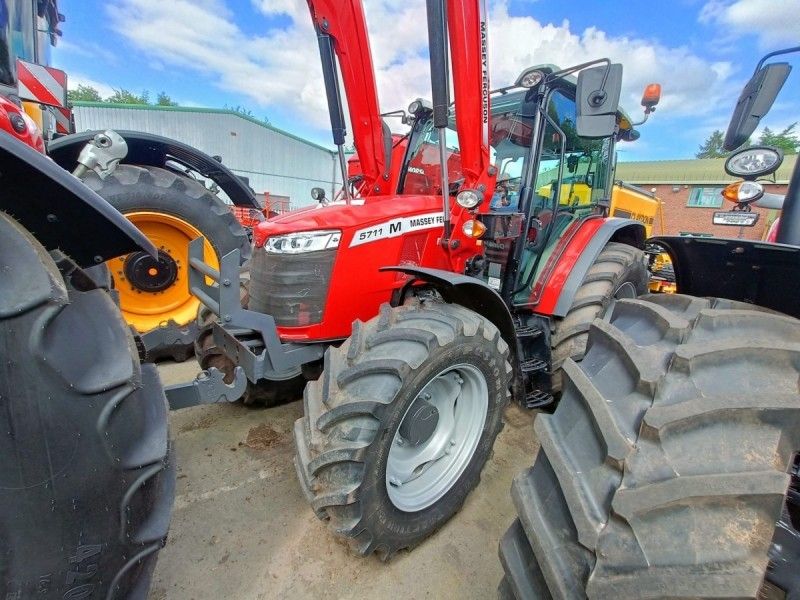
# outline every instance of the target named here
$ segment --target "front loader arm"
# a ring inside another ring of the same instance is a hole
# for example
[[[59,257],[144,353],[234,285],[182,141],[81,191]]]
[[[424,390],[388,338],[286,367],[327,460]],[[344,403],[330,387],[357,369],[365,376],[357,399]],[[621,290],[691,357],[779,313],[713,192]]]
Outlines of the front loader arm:
[[[488,55],[488,34],[484,0],[447,0],[447,13],[453,80],[454,101],[462,171],[465,177],[464,188],[475,188],[482,184],[491,192],[488,180],[490,161],[488,136],[490,115]]]
[[[328,36],[338,61],[347,100],[354,143],[364,178],[363,193],[377,195],[390,193],[389,182],[391,135],[381,119],[371,53],[363,8],[360,0],[308,0],[308,4],[315,27],[319,36]]]

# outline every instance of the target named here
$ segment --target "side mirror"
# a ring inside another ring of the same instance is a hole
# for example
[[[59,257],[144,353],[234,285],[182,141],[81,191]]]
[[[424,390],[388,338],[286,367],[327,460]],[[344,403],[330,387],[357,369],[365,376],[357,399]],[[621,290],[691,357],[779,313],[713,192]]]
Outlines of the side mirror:
[[[325,190],[320,187],[315,187],[311,189],[311,198],[316,201],[322,202],[325,198]]]
[[[757,71],[746,84],[739,98],[727,130],[723,146],[725,150],[732,151],[746,142],[758,125],[762,117],[766,115],[787,78],[791,70],[791,66],[787,63],[773,63],[764,66]]]
[[[579,136],[589,138],[601,138],[611,136],[616,131],[616,114],[618,110],[621,91],[622,77],[622,64],[610,64],[606,66],[594,67],[582,70],[579,74],[578,79],[576,96],[577,112],[577,132]]]

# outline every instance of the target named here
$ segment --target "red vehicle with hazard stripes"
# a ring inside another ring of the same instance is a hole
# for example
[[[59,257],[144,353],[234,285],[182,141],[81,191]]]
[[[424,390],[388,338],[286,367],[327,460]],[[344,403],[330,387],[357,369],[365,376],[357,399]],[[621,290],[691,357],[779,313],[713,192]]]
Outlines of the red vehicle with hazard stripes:
[[[413,125],[405,152],[401,153],[381,118],[363,9],[359,1],[312,0],[308,3],[318,38],[334,140],[346,181],[344,110],[338,80],[342,81],[361,172],[338,198],[327,200],[316,190],[319,207],[279,216],[256,226],[246,306],[241,308],[236,257],[223,257],[220,273],[202,263],[200,241],[193,242],[191,290],[219,317],[202,339],[200,362],[208,370],[196,384],[197,401],[234,400],[244,387],[245,402],[293,399],[304,389],[305,415],[295,424],[296,468],[305,494],[318,516],[359,553],[388,555],[415,545],[455,514],[477,482],[502,423],[502,409],[511,398],[530,408],[550,407],[560,394],[564,360],[583,356],[589,323],[621,298],[633,297],[648,290],[642,222],[608,217],[615,142],[637,138],[631,122],[618,108],[623,67],[602,59],[563,70],[548,64],[525,69],[512,84],[490,91],[487,60],[487,24],[481,3],[428,0],[433,102],[413,101],[406,117]],[[454,105],[449,101],[448,46],[451,52]],[[658,98],[645,98],[649,111]]]
[[[59,13],[57,0],[0,0],[0,129],[42,152],[46,151],[55,162],[78,177],[136,224],[159,248],[156,260],[139,251],[107,263],[108,273],[120,295],[120,304],[127,322],[137,329],[149,361],[167,357],[182,361],[191,355],[198,330],[196,322],[199,303],[188,291],[188,241],[202,234],[207,240],[209,259],[215,264],[219,257],[236,248],[244,261],[249,254],[250,242],[248,233],[234,214],[266,213],[247,184],[216,158],[178,141],[150,133],[131,131],[88,131],[75,134],[71,108],[67,101],[67,74],[50,65],[50,50],[60,37],[64,16]]]

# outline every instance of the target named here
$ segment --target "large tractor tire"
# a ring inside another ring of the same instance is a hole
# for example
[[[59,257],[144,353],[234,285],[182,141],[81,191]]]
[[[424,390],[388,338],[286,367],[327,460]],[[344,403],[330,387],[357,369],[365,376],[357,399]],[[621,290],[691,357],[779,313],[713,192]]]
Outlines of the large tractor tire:
[[[129,165],[119,165],[111,176],[102,181],[94,172],[86,176],[85,183],[131,220],[159,248],[159,260],[155,260],[144,252],[135,252],[108,262],[120,300],[120,307],[127,322],[141,334],[148,351],[147,361],[169,358],[180,361],[192,355],[198,331],[197,318],[200,303],[188,290],[188,243],[201,235],[205,238],[205,259],[213,268],[218,268],[220,257],[235,249],[240,250],[242,262],[250,256],[250,244],[247,234],[225,203],[199,183],[187,177],[160,168]]]
[[[610,241],[598,256],[576,294],[572,305],[564,318],[555,321],[551,337],[552,353],[552,388],[555,395],[561,394],[562,386],[562,365],[568,357],[579,362],[583,357],[587,342],[589,327],[596,317],[603,317],[618,299],[635,298],[647,292],[649,276],[647,268],[647,260],[643,251],[632,246]]]
[[[305,415],[295,423],[295,464],[304,493],[319,518],[327,520],[330,529],[362,556],[377,552],[385,559],[404,548],[411,548],[435,531],[459,510],[470,491],[478,484],[481,472],[502,425],[502,411],[509,398],[511,371],[508,347],[493,324],[469,309],[433,300],[415,301],[394,309],[385,304],[377,317],[365,323],[355,321],[352,336],[339,347],[326,351],[322,376],[305,387]]]
[[[617,302],[609,319],[593,322],[585,357],[580,363],[564,362],[565,384],[561,402],[553,415],[538,415],[534,428],[542,447],[533,467],[515,478],[511,493],[519,516],[500,543],[500,555],[506,574],[499,591],[512,598],[797,598],[800,591],[795,569],[800,543],[800,502],[796,458],[800,445],[800,321],[738,302],[673,295],[652,295]]]
[[[0,596],[4,598],[91,599],[146,598],[157,556],[167,535],[175,489],[175,468],[168,438],[167,403],[154,365],[140,365],[130,331],[108,293],[62,255],[56,263],[33,237],[8,216],[0,213],[0,396]]]

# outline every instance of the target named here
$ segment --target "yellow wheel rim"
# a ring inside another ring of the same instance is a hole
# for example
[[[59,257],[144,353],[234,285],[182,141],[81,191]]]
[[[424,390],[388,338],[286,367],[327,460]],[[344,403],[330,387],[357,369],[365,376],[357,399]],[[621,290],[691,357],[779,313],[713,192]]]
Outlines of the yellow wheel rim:
[[[158,212],[134,212],[125,214],[153,243],[159,251],[159,262],[155,261],[141,251],[107,261],[120,297],[120,308],[127,322],[141,332],[146,332],[172,320],[181,326],[195,320],[200,303],[188,290],[188,243],[202,234],[199,230],[179,217]],[[206,238],[204,246],[205,261],[215,269],[219,268],[218,256]]]

